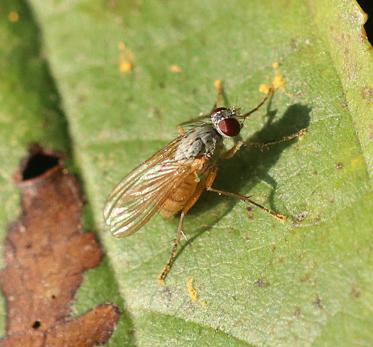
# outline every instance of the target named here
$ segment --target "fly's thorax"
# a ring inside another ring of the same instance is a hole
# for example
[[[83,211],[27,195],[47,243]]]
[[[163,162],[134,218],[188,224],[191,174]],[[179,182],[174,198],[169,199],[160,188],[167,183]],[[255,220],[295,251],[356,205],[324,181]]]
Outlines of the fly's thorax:
[[[194,159],[195,158],[202,155],[211,158],[213,158],[216,152],[216,149],[222,141],[222,136],[217,132],[212,124],[205,124],[200,126],[195,127],[185,134],[184,138],[181,140],[176,152],[175,157],[176,160]]]

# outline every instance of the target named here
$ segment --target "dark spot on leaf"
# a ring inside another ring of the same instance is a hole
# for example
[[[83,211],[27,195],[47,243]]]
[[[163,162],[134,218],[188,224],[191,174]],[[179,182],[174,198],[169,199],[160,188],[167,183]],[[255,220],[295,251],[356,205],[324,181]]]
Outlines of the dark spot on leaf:
[[[247,215],[249,219],[253,219],[254,217],[253,210],[254,209],[250,206],[246,208],[247,212]]]
[[[296,225],[300,223],[304,220],[305,220],[308,215],[308,211],[303,211],[301,212],[295,216],[294,223]]]
[[[300,282],[311,282],[312,274],[311,272],[307,272],[307,273],[303,275],[300,279]]]
[[[58,165],[59,161],[58,157],[41,153],[37,153],[29,158],[29,160],[25,168],[22,173],[22,179],[25,180],[31,179],[40,176],[49,170]]]
[[[38,320],[37,320],[33,322],[32,327],[34,329],[39,329],[41,326],[41,322]]]
[[[338,162],[336,165],[336,168],[339,169],[339,170],[344,168],[344,166],[342,162]]]
[[[106,343],[113,331],[120,316],[118,308],[111,304],[104,304],[93,308],[81,316],[74,319],[70,317],[72,301],[83,279],[83,273],[99,264],[102,256],[101,249],[93,233],[81,231],[80,221],[83,202],[77,180],[65,170],[59,160],[60,156],[50,153],[39,147],[33,147],[18,176],[27,182],[20,182],[22,214],[10,228],[6,238],[5,247],[6,266],[0,273],[0,285],[7,301],[7,316],[6,335],[0,344],[8,347],[25,346],[66,346],[87,347]],[[38,317],[36,319],[30,321],[30,317]],[[58,296],[51,293],[60,293]]]
[[[296,306],[298,307],[295,307],[294,311],[294,315],[297,317],[299,317],[301,315],[301,311],[300,307]]]
[[[155,107],[151,110],[151,111],[154,116],[155,117],[159,119],[160,117],[161,119],[161,112],[159,108]]]
[[[373,2],[370,0],[357,0],[358,3],[363,10],[368,16],[368,19],[364,26],[365,32],[369,42],[373,45]]]
[[[313,303],[313,304],[316,308],[323,309],[323,306],[321,298],[317,295],[312,303]]]
[[[254,285],[260,288],[265,288],[269,286],[270,285],[269,282],[268,282],[265,280],[261,278],[259,279],[257,279],[254,284],[256,284]]]
[[[352,286],[350,293],[353,298],[359,298],[361,296],[361,292],[360,289],[354,286],[353,288]]]
[[[286,258],[282,256],[278,257],[277,261],[279,264],[283,264],[285,262]]]
[[[363,98],[368,102],[373,102],[373,88],[366,86],[368,87],[364,87],[361,92]]]
[[[62,156],[59,154],[49,151],[44,150],[40,146],[36,144],[31,146],[29,150],[29,154],[27,158],[21,163],[21,170],[16,176],[16,181],[26,181],[34,179],[42,176],[51,170],[59,167]]]

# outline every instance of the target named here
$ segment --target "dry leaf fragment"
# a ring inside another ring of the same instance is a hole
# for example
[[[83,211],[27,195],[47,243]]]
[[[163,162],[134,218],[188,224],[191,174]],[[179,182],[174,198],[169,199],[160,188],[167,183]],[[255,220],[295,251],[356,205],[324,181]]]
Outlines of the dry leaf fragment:
[[[39,147],[35,147],[22,172],[23,179],[18,185],[21,191],[22,214],[10,228],[6,241],[5,250],[6,267],[0,274],[0,283],[7,302],[7,322],[6,337],[0,341],[0,346],[8,347],[31,346],[62,346],[87,347],[106,342],[111,335],[120,315],[118,308],[110,304],[101,305],[75,319],[69,320],[73,298],[83,279],[83,272],[98,265],[102,256],[100,247],[93,233],[83,233],[80,224],[80,215],[83,204],[77,180],[63,168],[55,154],[45,152]],[[47,165],[41,170],[37,163]]]

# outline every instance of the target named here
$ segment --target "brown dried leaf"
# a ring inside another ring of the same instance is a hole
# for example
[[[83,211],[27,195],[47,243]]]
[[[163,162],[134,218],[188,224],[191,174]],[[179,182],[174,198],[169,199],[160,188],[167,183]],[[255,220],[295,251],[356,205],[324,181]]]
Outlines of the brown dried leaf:
[[[83,233],[80,224],[80,215],[83,204],[77,180],[60,165],[56,165],[40,175],[19,183],[23,214],[11,227],[6,240],[6,267],[0,274],[0,283],[7,300],[7,324],[6,337],[0,343],[3,347],[28,346],[63,346],[86,347],[106,342],[111,335],[120,315],[118,308],[110,304],[100,305],[77,319],[69,320],[73,298],[83,279],[83,272],[98,265],[103,255],[93,233]],[[28,160],[29,166],[23,170],[23,176],[36,156],[52,157],[49,153],[39,151]]]

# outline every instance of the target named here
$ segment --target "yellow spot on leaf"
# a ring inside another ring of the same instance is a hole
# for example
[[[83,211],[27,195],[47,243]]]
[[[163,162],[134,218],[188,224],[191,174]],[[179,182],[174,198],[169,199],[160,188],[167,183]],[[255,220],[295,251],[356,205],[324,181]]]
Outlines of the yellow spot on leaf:
[[[284,90],[285,85],[285,81],[284,77],[278,70],[280,65],[279,62],[272,62],[272,67],[275,71],[275,75],[271,84],[262,84],[258,87],[260,92],[268,95],[271,92],[275,91],[279,89]]]
[[[15,11],[11,11],[8,15],[8,17],[9,21],[13,23],[18,22],[19,18],[19,14]]]
[[[173,64],[169,67],[169,71],[173,72],[174,73],[178,73],[182,71],[182,69],[179,65],[175,64]]]
[[[198,298],[198,294],[196,289],[194,288],[193,283],[193,278],[189,278],[187,282],[187,290],[192,302],[196,302]]]
[[[273,83],[273,88],[276,90],[280,89],[284,89],[285,83],[285,81],[283,75],[277,72],[273,80],[272,85]]]
[[[361,166],[364,162],[364,160],[362,156],[359,156],[351,160],[351,165],[352,169],[355,169]]]
[[[200,300],[200,302],[201,306],[206,307],[208,306],[208,302],[205,300]]]
[[[119,54],[119,70],[121,74],[127,74],[131,72],[134,68],[134,56],[132,52],[127,48],[125,43],[121,40],[118,44]]]
[[[133,64],[131,62],[127,61],[123,60],[125,61],[121,61],[120,64],[119,69],[121,73],[125,74],[131,72],[133,69]]]
[[[126,49],[126,46],[124,42],[122,41],[120,41],[118,45],[118,49],[122,51]]]
[[[272,86],[268,84],[262,84],[259,86],[259,90],[261,93],[268,94],[269,94],[270,90],[271,92]]]

